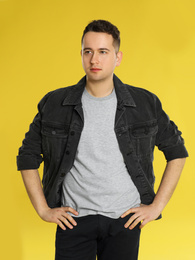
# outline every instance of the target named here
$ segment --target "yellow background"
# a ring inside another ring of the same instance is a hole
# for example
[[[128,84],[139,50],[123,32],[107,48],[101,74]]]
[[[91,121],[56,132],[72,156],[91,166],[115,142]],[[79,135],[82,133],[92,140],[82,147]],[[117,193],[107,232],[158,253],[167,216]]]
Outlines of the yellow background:
[[[0,229],[1,239],[0,259],[29,260],[54,260],[55,224],[51,224],[41,221],[32,207],[28,198],[19,173],[16,170],[16,155],[29,125],[37,111],[36,105],[47,92],[54,89],[76,83],[84,74],[81,63],[80,54],[80,41],[83,30],[87,23],[94,19],[106,19],[117,25],[121,32],[122,43],[121,48],[124,54],[122,64],[115,71],[122,81],[139,87],[143,87],[157,94],[164,105],[165,110],[182,131],[190,155],[175,193],[163,213],[163,219],[149,224],[143,229],[141,240],[139,260],[195,260],[195,245],[194,241],[195,227],[195,191],[194,158],[194,117],[195,79],[194,75],[195,61],[195,0],[137,0],[130,0],[68,1],[64,0],[46,1],[39,0],[23,1],[0,0],[0,75],[1,137],[1,187],[0,191],[1,207],[1,225]],[[165,163],[162,153],[155,151],[156,188],[159,182]]]

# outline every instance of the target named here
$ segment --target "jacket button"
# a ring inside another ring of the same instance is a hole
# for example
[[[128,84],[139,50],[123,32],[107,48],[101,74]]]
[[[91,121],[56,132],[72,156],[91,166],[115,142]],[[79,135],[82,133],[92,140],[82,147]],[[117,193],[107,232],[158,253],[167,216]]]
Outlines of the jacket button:
[[[61,175],[61,177],[64,177],[65,176],[65,172],[62,172]]]
[[[70,134],[73,136],[75,133],[75,131],[71,131]]]
[[[66,154],[69,155],[71,153],[68,151],[66,151]]]
[[[55,129],[54,131],[53,129],[52,134],[55,135],[56,133]]]

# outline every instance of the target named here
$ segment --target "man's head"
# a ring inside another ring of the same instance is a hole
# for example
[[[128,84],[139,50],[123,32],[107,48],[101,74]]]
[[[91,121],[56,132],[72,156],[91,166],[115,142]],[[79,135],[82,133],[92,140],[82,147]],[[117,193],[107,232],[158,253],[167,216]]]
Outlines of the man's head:
[[[113,45],[118,53],[120,46],[120,33],[117,27],[111,23],[105,20],[93,20],[92,22],[88,24],[83,32],[81,43],[82,45],[83,43],[83,39],[86,33],[89,32],[99,32],[106,33],[112,36],[113,40]]]
[[[120,65],[122,58],[122,53],[119,49],[120,41],[120,34],[117,28],[109,22],[102,20],[96,20],[88,24],[83,33],[82,40],[82,48],[81,52],[82,60],[82,64],[85,72],[87,76],[87,80],[92,81],[101,82],[112,78],[115,67]]]

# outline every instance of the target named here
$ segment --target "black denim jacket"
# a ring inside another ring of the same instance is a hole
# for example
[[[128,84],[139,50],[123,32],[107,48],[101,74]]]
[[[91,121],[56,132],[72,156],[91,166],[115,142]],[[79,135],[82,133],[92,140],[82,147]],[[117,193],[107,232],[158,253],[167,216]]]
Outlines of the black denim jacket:
[[[155,178],[153,171],[153,153],[155,145],[163,152],[167,161],[188,156],[181,134],[177,127],[169,118],[162,109],[159,99],[153,94],[146,90],[128,85],[124,84],[114,75],[113,79],[117,98],[117,105],[114,130],[118,141],[119,147],[124,159],[128,171],[140,194],[142,204],[151,204],[155,195],[153,188]],[[19,149],[19,154],[17,157],[18,170],[31,169],[37,169],[44,160],[43,189],[47,202],[50,207],[54,207],[61,206],[61,189],[64,178],[73,165],[79,141],[84,123],[84,119],[81,100],[81,97],[85,87],[86,77],[83,77],[77,85],[63,88],[50,92],[44,96],[38,105],[39,112],[35,117],[26,135],[22,145]]]

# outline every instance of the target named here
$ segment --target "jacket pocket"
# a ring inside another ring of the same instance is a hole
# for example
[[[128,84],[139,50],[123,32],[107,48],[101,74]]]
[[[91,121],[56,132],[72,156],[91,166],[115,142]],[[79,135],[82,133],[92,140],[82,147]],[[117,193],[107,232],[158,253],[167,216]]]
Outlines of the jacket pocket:
[[[42,131],[41,129],[42,137],[42,141],[43,157],[45,162],[49,160],[55,161],[55,160],[59,161],[62,156],[65,149],[68,137],[69,125],[63,125],[51,123],[42,123]]]
[[[155,144],[156,135],[158,131],[158,127],[156,119],[152,121],[149,121],[132,125],[129,127],[130,133],[130,137],[133,143],[136,154],[139,157],[152,157]]]

